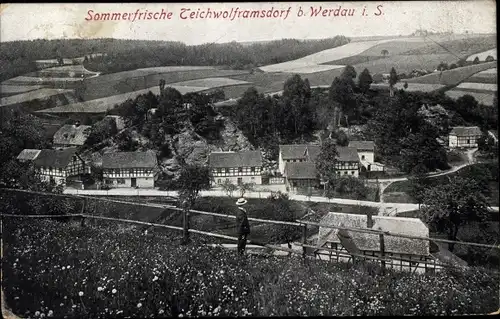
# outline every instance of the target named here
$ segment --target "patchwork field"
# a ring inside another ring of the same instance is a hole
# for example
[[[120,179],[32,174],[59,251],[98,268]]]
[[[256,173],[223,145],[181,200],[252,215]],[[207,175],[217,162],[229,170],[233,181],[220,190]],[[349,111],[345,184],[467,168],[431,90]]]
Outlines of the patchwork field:
[[[479,72],[470,77],[466,79],[466,82],[462,82],[456,87],[444,93],[452,99],[459,98],[465,95],[470,95],[474,97],[479,103],[484,105],[489,106],[493,105],[494,94],[497,90],[497,68],[492,68]]]
[[[469,61],[473,61],[477,56],[479,59],[479,61],[485,61],[488,56],[492,56],[496,61],[497,59],[497,48],[493,48],[493,49],[485,51],[480,53],[474,54],[470,56],[465,60]]]
[[[27,75],[38,77],[49,77],[64,78],[71,77],[69,78],[79,77],[77,78],[94,76],[99,73],[90,71],[84,68],[83,65],[69,65],[67,66],[55,67],[44,69]]]
[[[191,86],[200,87],[213,88],[227,86],[246,84],[250,84],[249,82],[227,78],[203,78],[205,79],[200,79],[178,82],[171,84],[174,86]]]
[[[388,56],[397,55],[407,52],[407,51],[416,49],[431,45],[433,42],[424,38],[416,38],[412,41],[407,41],[410,39],[402,40],[396,40],[389,42],[376,45],[366,50],[359,54],[361,56],[382,56],[382,50],[388,50]]]
[[[497,82],[497,68],[493,68],[478,73],[474,75],[467,79],[468,82],[479,83],[491,83],[496,84]]]

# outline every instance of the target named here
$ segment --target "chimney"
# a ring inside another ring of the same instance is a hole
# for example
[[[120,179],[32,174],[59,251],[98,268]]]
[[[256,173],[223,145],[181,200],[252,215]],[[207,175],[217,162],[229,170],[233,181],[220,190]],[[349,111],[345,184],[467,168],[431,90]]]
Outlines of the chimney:
[[[370,210],[367,214],[367,228],[372,228],[373,226],[373,220],[372,216],[373,214]]]

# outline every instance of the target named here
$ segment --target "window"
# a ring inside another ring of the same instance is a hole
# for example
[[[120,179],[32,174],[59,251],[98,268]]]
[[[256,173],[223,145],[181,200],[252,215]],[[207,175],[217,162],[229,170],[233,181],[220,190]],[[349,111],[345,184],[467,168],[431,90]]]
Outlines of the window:
[[[243,172],[243,168],[241,167],[239,167],[238,170],[239,173]]]
[[[229,168],[225,168],[225,173],[229,174]]]
[[[217,173],[222,173],[222,168],[217,168]]]
[[[346,171],[345,170],[344,175],[347,175],[349,173]]]
[[[125,179],[117,179],[117,183],[120,184],[125,184]]]
[[[129,169],[129,174],[134,174],[134,169]]]
[[[252,175],[251,180],[255,180],[255,176],[254,178]]]
[[[59,168],[58,170],[61,175],[62,173],[62,168]]]
[[[251,167],[251,172],[254,173],[255,171],[255,167]]]
[[[145,174],[149,174],[151,172],[149,170],[145,170],[144,173]]]
[[[351,174],[354,175],[355,173],[355,171],[352,171]]]
[[[117,169],[115,170],[115,174],[119,175],[118,174],[121,172],[119,171],[121,170]]]
[[[219,184],[221,184],[221,179],[218,179],[217,182]]]
[[[362,155],[361,158],[363,161],[365,159],[365,155]]]

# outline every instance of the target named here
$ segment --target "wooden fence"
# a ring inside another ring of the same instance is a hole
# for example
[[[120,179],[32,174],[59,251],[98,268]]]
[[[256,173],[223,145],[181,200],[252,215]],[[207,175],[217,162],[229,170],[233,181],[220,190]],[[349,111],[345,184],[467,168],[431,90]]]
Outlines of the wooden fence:
[[[303,249],[297,250],[274,245],[261,243],[254,240],[247,240],[247,243],[274,250],[282,251],[302,256],[303,258],[310,257],[314,257],[313,254],[308,254],[308,250],[321,250],[334,252],[341,255],[349,256],[353,261],[358,260],[372,260],[380,262],[383,271],[386,271],[386,264],[390,263],[394,260],[402,262],[415,262],[415,260],[407,259],[397,256],[387,257],[387,253],[385,249],[385,236],[391,236],[419,240],[425,240],[431,242],[453,243],[457,245],[462,245],[494,249],[500,249],[500,245],[492,245],[469,242],[457,241],[436,238],[407,235],[393,233],[386,231],[362,228],[351,228],[300,220],[293,222],[263,219],[249,217],[248,220],[262,223],[300,227],[302,231],[301,242],[295,244]],[[82,214],[48,215],[34,215],[0,214],[2,224],[4,218],[77,218],[81,220],[81,225],[84,226],[87,219],[103,220],[168,229],[182,232],[184,242],[189,241],[189,234],[193,233],[211,237],[235,241],[239,238],[190,228],[189,220],[191,214],[198,214],[231,219],[236,219],[234,215],[209,212],[197,210],[188,210],[169,205],[141,203],[98,198],[89,196],[73,195],[61,195],[64,197],[70,197],[83,199]],[[84,214],[86,198],[102,201],[113,202],[126,203],[139,206],[160,207],[175,211],[179,211],[183,213],[183,227],[134,220],[114,218]],[[380,249],[379,256],[371,256],[314,245],[307,244],[308,226],[322,227],[354,232],[375,234],[379,235],[379,243]],[[461,267],[443,263],[438,263],[434,261],[433,265],[436,267],[453,268],[461,268]],[[56,196],[61,196],[51,193],[35,192],[23,190],[22,192],[32,193]],[[492,273],[499,274],[497,271]]]

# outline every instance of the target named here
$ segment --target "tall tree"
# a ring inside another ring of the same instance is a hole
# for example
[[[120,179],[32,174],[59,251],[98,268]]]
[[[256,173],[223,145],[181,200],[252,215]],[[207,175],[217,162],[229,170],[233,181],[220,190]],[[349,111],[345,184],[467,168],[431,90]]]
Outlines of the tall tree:
[[[394,95],[394,86],[399,80],[398,75],[394,67],[392,67],[390,73],[389,79],[390,95],[392,98]]]
[[[361,91],[361,92],[366,93],[370,88],[370,86],[373,82],[372,76],[367,68],[365,68],[361,73],[359,77],[359,87]]]
[[[450,179],[449,183],[430,188],[425,192],[422,209],[423,215],[428,223],[439,232],[446,233],[449,240],[456,241],[458,232],[461,226],[471,222],[480,222],[485,220],[488,214],[489,206],[487,199],[482,187],[473,179],[456,176]],[[449,250],[453,252],[454,244],[449,243]]]
[[[199,195],[202,190],[206,190],[210,188],[210,173],[208,167],[201,166],[197,165],[185,165],[181,170],[181,172],[178,181],[177,180],[179,191],[179,200],[184,203],[190,208],[195,202]]]
[[[316,168],[320,178],[324,181],[326,190],[334,188],[337,177],[336,163],[337,163],[338,152],[334,141],[330,139],[326,139],[321,146],[320,152],[317,158],[316,163]]]
[[[286,110],[289,111],[288,117],[285,112],[285,121],[292,126],[291,132],[294,137],[299,137],[306,132],[309,132],[314,123],[312,117],[314,113],[310,111],[309,107],[310,89],[298,74],[295,74],[285,81],[283,93],[283,100]]]

